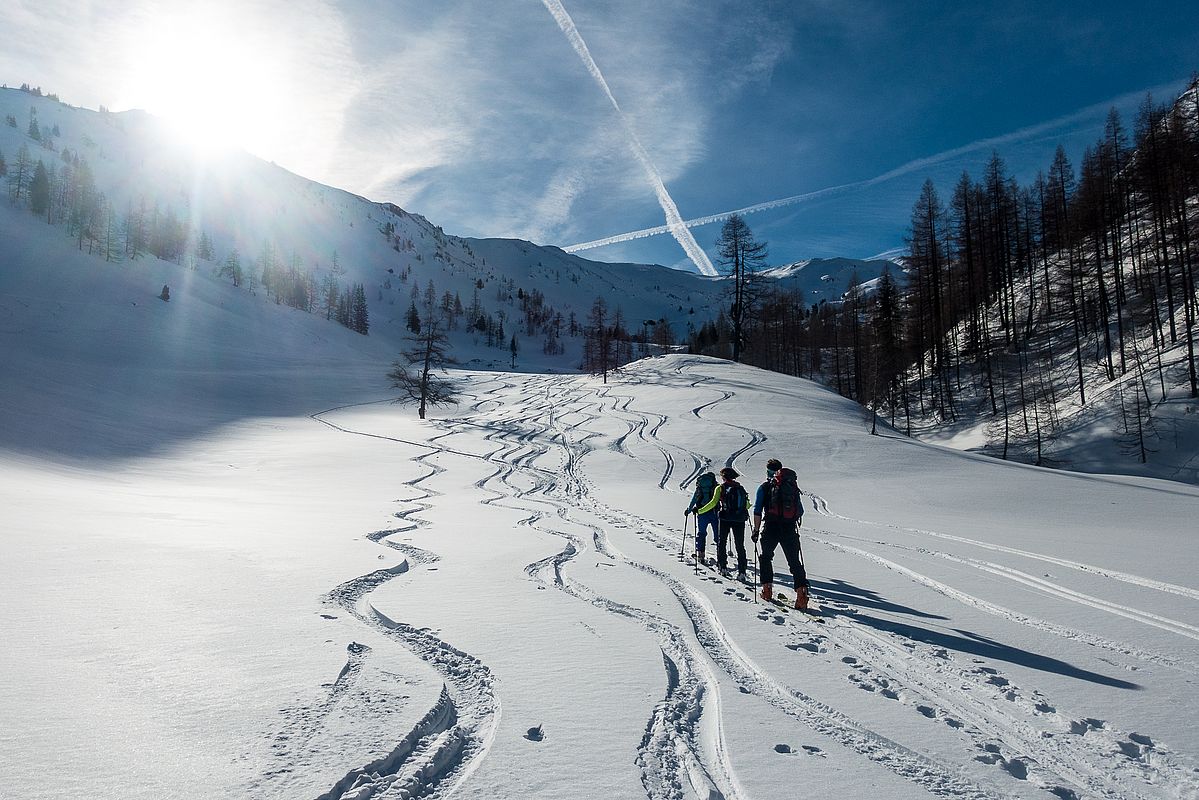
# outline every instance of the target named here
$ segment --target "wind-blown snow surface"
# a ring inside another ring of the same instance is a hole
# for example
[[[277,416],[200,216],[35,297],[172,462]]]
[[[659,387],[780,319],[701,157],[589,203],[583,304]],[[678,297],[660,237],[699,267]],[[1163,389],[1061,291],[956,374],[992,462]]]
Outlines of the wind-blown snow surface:
[[[1180,798],[1199,796],[1199,747],[1192,700],[1199,671],[1199,584],[1194,575],[1196,489],[1166,482],[1075,475],[1004,463],[886,435],[870,438],[855,406],[812,383],[709,359],[673,355],[636,363],[606,387],[594,377],[463,372],[464,402],[425,422],[385,401],[386,347],[326,322],[201,279],[168,304],[152,296],[169,264],[107,265],[48,250],[48,277],[1,271],[0,601],[0,797],[438,797],[739,798],[799,796]],[[822,622],[754,602],[750,590],[680,561],[682,511],[699,470],[733,463],[753,486],[771,455],[796,468],[807,493],[803,546]]]

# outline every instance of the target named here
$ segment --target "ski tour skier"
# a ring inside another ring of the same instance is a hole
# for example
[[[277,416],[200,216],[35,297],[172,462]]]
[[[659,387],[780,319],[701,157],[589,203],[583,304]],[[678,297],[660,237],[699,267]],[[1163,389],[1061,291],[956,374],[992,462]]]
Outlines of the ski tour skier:
[[[793,578],[796,595],[795,609],[807,609],[809,597],[805,567],[800,558],[799,528],[802,523],[803,508],[795,472],[783,466],[777,458],[767,461],[767,479],[757,490],[753,513],[753,529],[752,540],[757,543],[761,537],[761,552],[759,558],[762,598],[767,601],[773,600],[773,555],[776,546],[781,546]]]
[[[695,556],[697,564],[704,564],[708,529],[711,529],[713,540],[717,540],[718,528],[717,492],[718,488],[716,476],[711,472],[705,472],[698,477],[693,495],[684,515],[695,513]]]
[[[738,472],[731,467],[725,467],[720,472],[723,482],[716,490],[719,523],[717,539],[717,562],[720,573],[726,576],[730,573],[727,566],[728,548],[728,541],[731,532],[737,555],[737,579],[744,582],[746,578],[747,558],[745,544],[745,524],[750,515],[750,503],[747,491],[737,482]]]

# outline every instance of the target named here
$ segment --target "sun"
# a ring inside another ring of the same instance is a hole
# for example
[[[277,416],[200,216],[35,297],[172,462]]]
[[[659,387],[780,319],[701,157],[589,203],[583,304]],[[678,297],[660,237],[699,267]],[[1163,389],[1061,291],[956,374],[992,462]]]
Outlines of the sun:
[[[152,13],[132,28],[126,50],[127,76],[122,107],[141,108],[165,120],[181,139],[202,152],[241,147],[268,158],[272,143],[284,136],[294,109],[289,108],[289,54],[270,35],[267,21],[238,17],[229,9],[200,8]]]

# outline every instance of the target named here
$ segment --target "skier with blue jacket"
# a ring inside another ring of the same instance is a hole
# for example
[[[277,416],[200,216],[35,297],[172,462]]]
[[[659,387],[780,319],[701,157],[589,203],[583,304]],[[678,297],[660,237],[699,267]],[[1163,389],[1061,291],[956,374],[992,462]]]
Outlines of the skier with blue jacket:
[[[784,467],[778,459],[770,459],[767,463],[767,480],[758,488],[754,507],[752,541],[757,542],[761,536],[761,553],[759,557],[759,572],[761,583],[761,597],[767,601],[773,600],[773,556],[776,546],[781,546],[792,575],[796,593],[795,609],[806,610],[809,599],[806,571],[800,555],[799,527],[802,523],[803,508],[795,472]]]

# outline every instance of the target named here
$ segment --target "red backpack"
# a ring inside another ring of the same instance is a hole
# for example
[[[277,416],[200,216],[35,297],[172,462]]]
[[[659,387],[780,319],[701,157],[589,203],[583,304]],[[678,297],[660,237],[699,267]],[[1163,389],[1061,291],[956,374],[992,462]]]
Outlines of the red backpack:
[[[804,514],[796,473],[788,468],[782,468],[775,476],[774,480],[770,485],[770,495],[765,510],[768,515],[790,521],[798,520]]]

